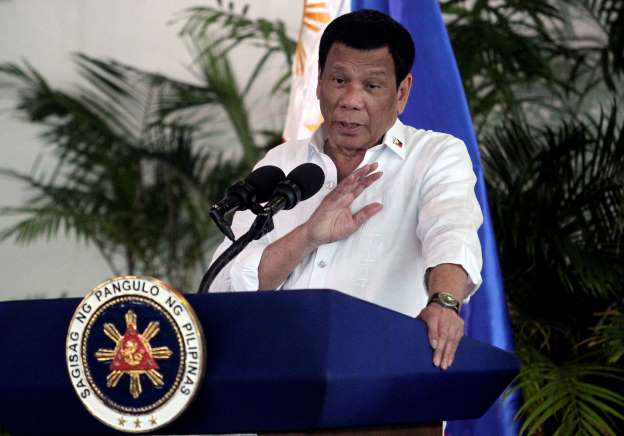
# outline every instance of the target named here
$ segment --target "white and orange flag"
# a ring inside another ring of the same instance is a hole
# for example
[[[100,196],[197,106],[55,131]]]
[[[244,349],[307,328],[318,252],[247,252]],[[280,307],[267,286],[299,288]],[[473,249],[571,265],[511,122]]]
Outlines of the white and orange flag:
[[[296,47],[295,62],[293,62],[290,97],[286,122],[283,136],[285,140],[298,139],[310,137],[322,122],[322,118],[316,94],[316,87],[318,75],[318,50],[321,36],[328,23],[335,18],[350,11],[351,5],[351,0],[304,0],[303,16]]]

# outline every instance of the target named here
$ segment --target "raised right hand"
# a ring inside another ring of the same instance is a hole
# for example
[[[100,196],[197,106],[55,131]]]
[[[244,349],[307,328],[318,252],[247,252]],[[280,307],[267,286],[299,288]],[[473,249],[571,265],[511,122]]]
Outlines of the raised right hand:
[[[382,203],[372,203],[365,206],[353,215],[350,208],[353,201],[369,186],[382,176],[383,172],[373,172],[378,166],[377,162],[363,166],[356,170],[338,184],[335,189],[326,196],[316,210],[305,224],[309,240],[317,246],[346,238],[356,231],[364,222],[382,209]]]

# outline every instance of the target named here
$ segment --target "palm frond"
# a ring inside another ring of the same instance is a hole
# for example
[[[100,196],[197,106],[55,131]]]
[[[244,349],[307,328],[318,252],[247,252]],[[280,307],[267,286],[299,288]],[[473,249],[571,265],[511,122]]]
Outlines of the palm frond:
[[[280,89],[285,84],[295,47],[282,22],[248,18],[245,11],[221,4],[220,8],[203,7],[187,9],[176,19],[185,21],[180,34],[186,39],[194,59],[191,67],[198,80],[191,84],[108,59],[99,59],[79,53],[74,57],[82,83],[72,93],[56,89],[30,64],[0,64],[0,89],[12,92],[16,98],[15,111],[30,121],[43,126],[43,139],[58,159],[52,171],[26,175],[4,168],[3,175],[22,181],[34,193],[25,206],[3,208],[0,213],[18,215],[17,223],[3,231],[0,236],[27,243],[41,237],[53,238],[63,231],[97,246],[114,270],[161,275],[183,287],[188,286],[193,267],[206,264],[205,254],[210,243],[214,242],[215,229],[205,212],[232,181],[249,170],[265,150],[264,143],[257,144],[257,138],[269,137],[266,129],[256,132],[249,117],[246,100],[269,61],[280,56],[287,67],[275,82]],[[242,88],[227,55],[243,43],[255,47],[262,54]],[[122,258],[124,265],[113,265]]]
[[[624,263],[621,251],[623,232],[622,222],[624,198],[624,180],[621,169],[624,164],[624,128],[619,119],[616,105],[597,122],[589,121],[563,124],[557,129],[534,129],[522,123],[512,122],[506,124],[482,142],[484,163],[495,216],[496,229],[503,262],[511,276],[534,283],[557,283],[563,284],[562,291],[576,295],[582,294],[599,296],[618,295],[620,279],[624,273]]]
[[[593,22],[593,27],[601,36],[606,43],[593,47],[595,52],[600,58],[600,63],[605,81],[611,90],[616,90],[616,80],[621,78],[624,73],[624,3],[618,0],[576,0],[579,9],[581,9],[585,12],[585,16],[590,18]]]
[[[507,1],[485,0],[474,2],[463,0],[443,0],[441,4],[447,20],[447,25],[479,135],[492,133],[490,127],[511,114],[536,126],[544,125],[548,122],[574,118],[579,111],[589,109],[602,103],[608,94],[621,93],[624,78],[618,65],[624,62],[622,14],[622,2],[609,0],[555,0]]]
[[[143,76],[137,71],[83,56],[78,56],[78,63],[89,87],[80,89],[75,95],[52,89],[37,71],[6,64],[0,73],[7,73],[21,97],[16,108],[34,121],[44,125],[44,139],[60,159],[51,177],[43,173],[32,176],[5,169],[2,175],[23,181],[34,193],[26,207],[5,207],[0,213],[19,215],[18,223],[2,231],[2,238],[14,237],[19,242],[28,243],[40,237],[53,238],[62,231],[84,241],[94,243],[110,264],[125,258],[126,267],[115,266],[115,270],[130,272],[140,271],[167,277],[173,282],[187,287],[193,265],[204,261],[205,241],[215,232],[205,213],[210,204],[204,192],[219,160],[205,149],[194,147],[195,128],[184,124],[167,123],[159,115],[160,106],[154,103],[164,88],[171,89],[170,82],[155,76]],[[163,239],[163,232],[170,236]]]
[[[561,365],[557,365],[539,353],[525,350],[521,355],[523,359],[523,366],[513,390],[523,390],[524,403],[518,412],[518,417],[525,418],[519,433],[530,435],[537,434],[616,435],[613,425],[615,421],[624,421],[624,416],[621,411],[624,406],[624,396],[615,389],[604,387],[624,383],[624,371],[614,367],[599,365],[587,360],[588,355]]]
[[[232,2],[225,5],[219,1],[219,7],[213,7],[207,6],[188,8],[178,17],[176,21],[185,21],[180,33],[184,37],[193,41],[205,41],[208,36],[210,44],[202,47],[197,53],[200,57],[204,55],[204,50],[210,50],[209,58],[215,54],[217,58],[227,55],[242,44],[253,47],[261,53],[247,81],[243,87],[242,96],[246,95],[259,77],[265,64],[276,56],[282,58],[284,73],[276,79],[272,88],[273,93],[278,92],[287,93],[289,88],[287,79],[290,75],[290,69],[296,46],[295,40],[289,36],[284,22],[280,20],[270,21],[263,18],[253,19],[247,17],[248,5],[244,6],[238,11]]]
[[[586,339],[583,343],[590,348],[594,348],[602,349],[606,356],[608,364],[616,364],[621,361],[624,356],[624,314],[616,308],[609,308],[607,311],[599,314],[601,317],[599,322],[593,329],[593,335]]]

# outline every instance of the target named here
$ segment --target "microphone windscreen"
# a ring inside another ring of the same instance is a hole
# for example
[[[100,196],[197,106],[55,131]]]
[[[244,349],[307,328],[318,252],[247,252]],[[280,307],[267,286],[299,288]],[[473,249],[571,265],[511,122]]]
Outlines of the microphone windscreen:
[[[305,163],[300,165],[294,169],[288,174],[287,178],[294,182],[298,186],[301,191],[301,197],[300,201],[306,200],[319,191],[323,184],[325,178],[323,170],[318,165],[311,163]]]
[[[277,184],[281,181],[285,179],[285,174],[281,169],[275,166],[269,165],[267,166],[263,166],[258,168],[248,175],[245,182],[254,187],[256,191],[256,201],[262,203],[270,200],[273,192]]]

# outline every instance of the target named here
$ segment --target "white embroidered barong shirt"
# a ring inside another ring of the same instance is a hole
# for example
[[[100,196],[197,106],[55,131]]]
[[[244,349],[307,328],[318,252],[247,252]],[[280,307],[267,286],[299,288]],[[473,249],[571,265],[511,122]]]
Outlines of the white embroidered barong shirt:
[[[372,202],[383,203],[383,209],[368,220],[353,234],[345,239],[320,246],[303,260],[287,278],[279,289],[330,288],[411,316],[417,316],[426,305],[428,298],[424,280],[427,269],[445,263],[460,264],[471,279],[473,293],[481,282],[482,257],[477,231],[482,222],[482,214],[474,192],[476,179],[466,147],[462,141],[450,135],[412,128],[397,121],[384,136],[382,143],[368,149],[360,166],[376,161],[384,175],[355,199],[352,205],[353,213]],[[325,174],[325,184],[318,193],[289,210],[280,212],[274,217],[275,229],[260,239],[253,242],[224,269],[211,286],[211,290],[230,291],[258,290],[258,268],[264,248],[306,221],[324,198],[337,185],[337,170],[329,156],[323,153],[324,131],[321,126],[311,138],[286,142],[271,150],[256,166],[273,165],[280,167],[286,174],[302,163],[311,162],[320,166]],[[232,229],[237,239],[248,230],[255,217],[250,211],[235,214]],[[226,239],[215,252],[215,260],[231,243]]]

